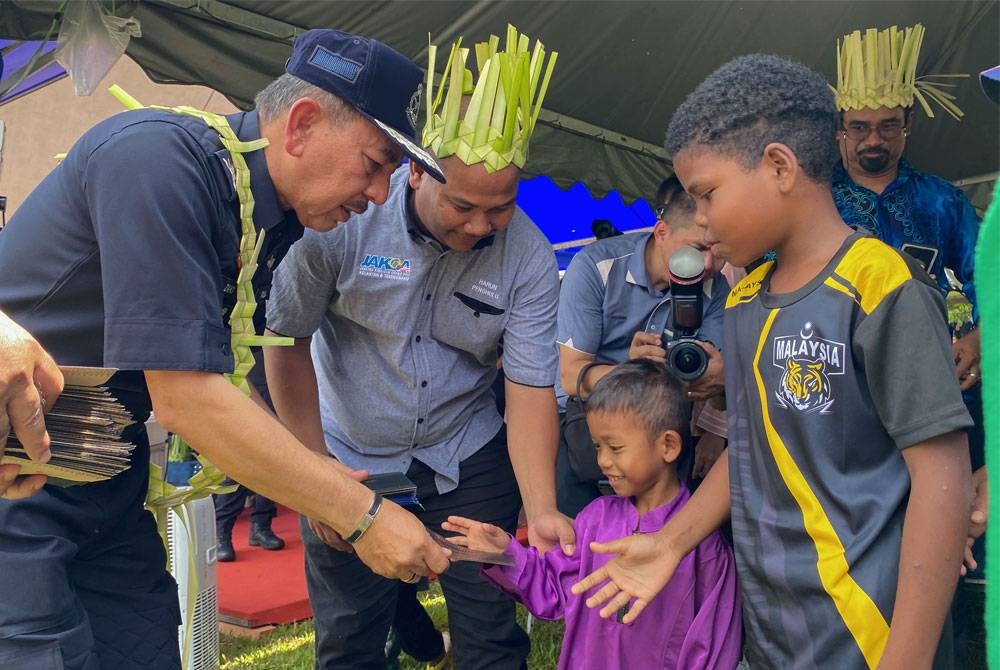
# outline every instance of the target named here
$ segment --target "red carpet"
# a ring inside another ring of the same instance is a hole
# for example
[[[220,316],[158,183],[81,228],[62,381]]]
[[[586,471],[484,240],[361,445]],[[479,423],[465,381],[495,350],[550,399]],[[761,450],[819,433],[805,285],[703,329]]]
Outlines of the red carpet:
[[[233,533],[233,542],[236,552],[236,562],[217,564],[217,592],[220,621],[249,628],[290,623],[311,618],[312,614],[305,582],[303,546],[299,535],[298,514],[280,506],[271,527],[286,543],[285,549],[277,551],[266,551],[258,547],[248,547],[247,542],[249,527],[249,510],[244,511],[236,523]],[[523,544],[527,545],[527,528],[520,527],[516,537]]]
[[[297,514],[279,506],[279,512],[272,525],[274,532],[286,541],[286,547],[279,551],[266,551],[258,547],[248,547],[249,511],[244,512],[236,523],[233,533],[233,542],[236,552],[236,562],[217,564],[219,620],[246,627],[256,627],[271,624],[284,624],[311,618],[312,613],[307,594],[304,571],[303,546],[300,538]]]

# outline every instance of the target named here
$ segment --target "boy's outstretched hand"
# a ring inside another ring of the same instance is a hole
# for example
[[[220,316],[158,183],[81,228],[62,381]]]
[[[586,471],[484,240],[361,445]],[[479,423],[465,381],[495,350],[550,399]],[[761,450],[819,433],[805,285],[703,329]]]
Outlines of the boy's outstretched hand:
[[[449,516],[442,526],[444,530],[459,533],[459,536],[449,537],[449,541],[474,551],[480,551],[490,553],[504,553],[511,539],[509,535],[499,527],[459,516]]]
[[[651,601],[671,579],[680,561],[657,534],[629,536],[605,543],[591,543],[590,548],[595,553],[617,555],[607,563],[572,586],[572,593],[579,595],[603,583],[605,584],[585,601],[590,609],[604,604],[599,615],[607,619],[635,599],[622,621],[626,624],[633,622]]]

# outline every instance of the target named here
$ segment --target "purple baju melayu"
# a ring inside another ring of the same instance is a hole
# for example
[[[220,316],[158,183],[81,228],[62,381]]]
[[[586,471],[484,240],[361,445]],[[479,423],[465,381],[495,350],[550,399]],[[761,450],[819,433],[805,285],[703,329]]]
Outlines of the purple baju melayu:
[[[505,552],[517,559],[514,567],[491,566],[482,572],[490,581],[526,606],[539,619],[565,619],[565,630],[558,669],[642,670],[647,668],[732,670],[741,658],[741,617],[733,553],[716,531],[683,559],[671,580],[631,626],[618,623],[616,617],[601,619],[597,609],[587,609],[584,596],[574,596],[570,590],[572,585],[613,557],[590,552],[590,541],[607,541],[637,532],[656,533],[689,499],[690,493],[683,486],[674,500],[647,513],[641,520],[631,499],[614,495],[599,498],[583,509],[575,521],[576,555],[567,558],[558,547],[540,557],[534,548],[525,548],[512,539]]]

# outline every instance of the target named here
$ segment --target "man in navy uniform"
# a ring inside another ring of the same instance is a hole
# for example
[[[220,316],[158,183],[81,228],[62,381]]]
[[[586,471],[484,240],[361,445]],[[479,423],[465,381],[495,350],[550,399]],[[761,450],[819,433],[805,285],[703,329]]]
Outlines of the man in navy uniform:
[[[143,422],[153,408],[159,421],[239,482],[336,529],[350,539],[361,559],[382,576],[401,578],[446,570],[449,562],[416,518],[355,482],[345,468],[304,448],[280,423],[222,376],[234,368],[229,315],[235,303],[242,225],[266,232],[251,290],[257,301],[267,299],[273,269],[305,228],[326,232],[387,195],[389,177],[406,153],[437,178],[440,171],[413,142],[415,110],[423,74],[415,64],[382,43],[332,30],[307,31],[296,40],[285,74],[257,95],[256,110],[224,117],[241,144],[223,143],[219,132],[196,115],[141,109],[114,116],[89,130],[23,204],[0,236],[0,309],[31,334],[60,364],[117,367],[109,387],[137,419],[122,437],[136,445],[130,469],[107,481],[69,488],[45,487],[35,497],[0,501],[0,667],[17,669],[178,668],[178,596],[151,513],[144,510],[149,452]],[[20,369],[3,377],[29,380],[38,356],[20,356]]]

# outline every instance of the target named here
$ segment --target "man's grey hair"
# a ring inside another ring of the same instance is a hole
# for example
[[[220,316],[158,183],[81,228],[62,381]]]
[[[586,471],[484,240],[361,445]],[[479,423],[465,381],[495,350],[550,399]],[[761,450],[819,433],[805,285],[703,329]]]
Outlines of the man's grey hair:
[[[806,67],[788,59],[772,55],[756,54],[736,58],[722,66],[704,80],[687,98],[674,113],[668,128],[665,146],[668,154],[675,155],[684,149],[707,148],[737,160],[749,170],[760,163],[764,147],[773,142],[783,143],[794,152],[806,175],[817,182],[826,183],[831,181],[833,167],[841,159],[835,138],[839,122],[832,91],[822,76]]]
[[[644,359],[635,359],[618,365],[596,383],[591,393],[583,403],[585,413],[598,412],[613,414],[631,413],[652,438],[668,430],[676,431],[683,437],[688,436],[691,413],[691,405],[679,381],[670,373],[665,365]]]
[[[359,114],[355,108],[337,96],[296,76],[286,73],[277,78],[255,96],[255,107],[262,122],[272,121],[285,112],[298,100],[304,97],[309,97],[316,100],[329,117],[331,124],[341,125]]]

